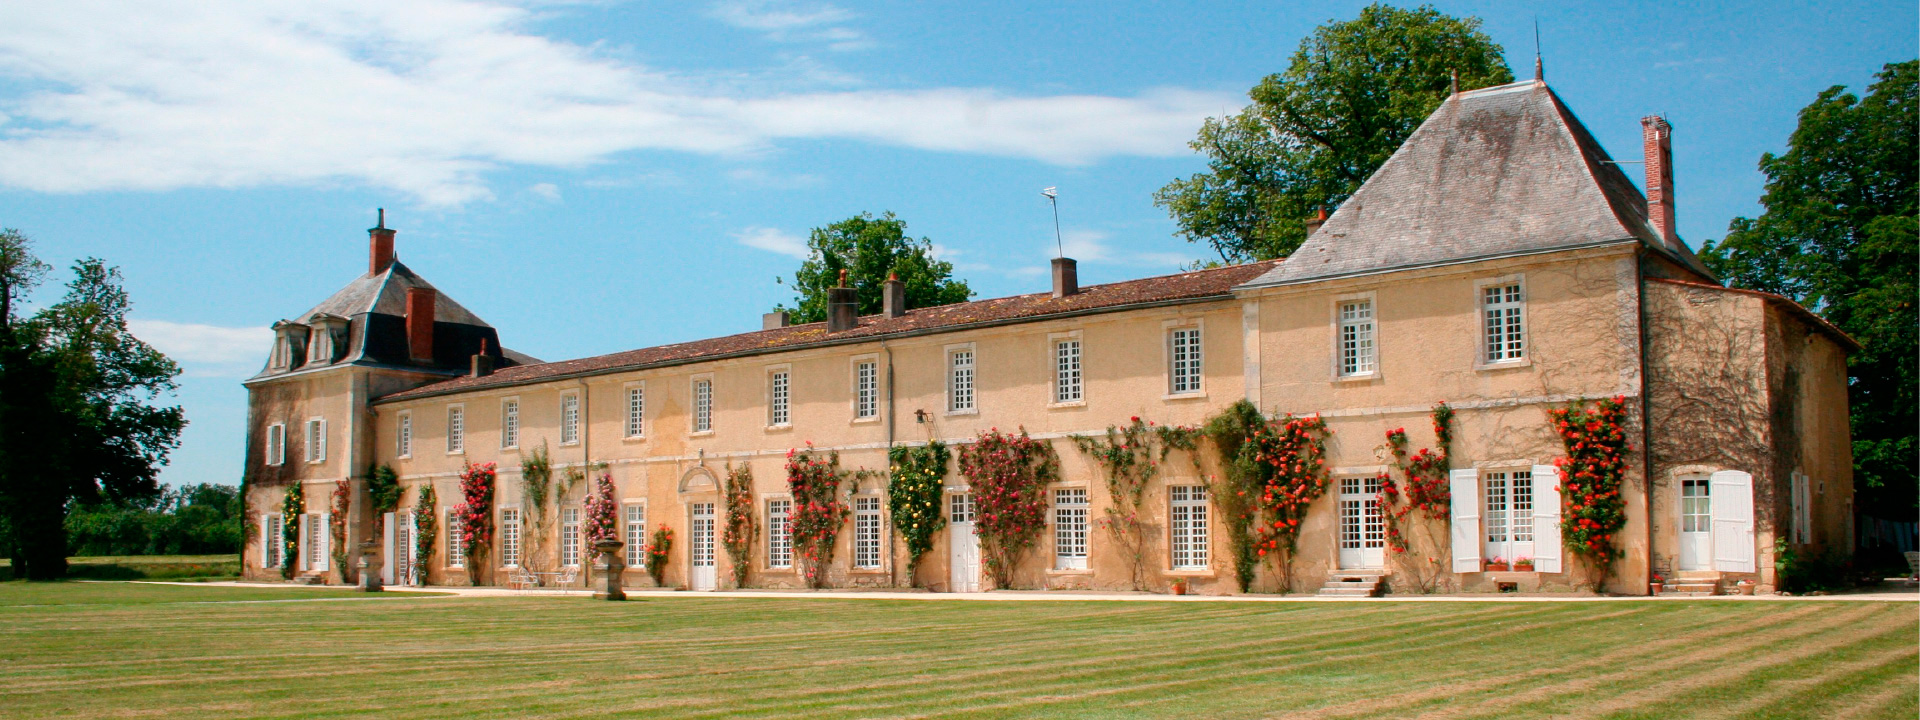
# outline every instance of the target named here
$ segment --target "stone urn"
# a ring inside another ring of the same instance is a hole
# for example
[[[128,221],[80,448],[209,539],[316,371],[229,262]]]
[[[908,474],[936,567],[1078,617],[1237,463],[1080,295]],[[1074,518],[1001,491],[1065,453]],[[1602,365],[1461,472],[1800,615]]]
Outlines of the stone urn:
[[[358,589],[365,592],[379,592],[383,591],[381,576],[383,561],[380,555],[380,549],[376,541],[370,539],[360,544],[359,559],[356,564],[361,580]]]
[[[625,544],[619,540],[607,539],[593,544],[598,556],[594,569],[605,583],[603,588],[594,590],[594,599],[613,601],[622,601],[626,599],[623,587],[623,576],[626,565],[620,553]]]

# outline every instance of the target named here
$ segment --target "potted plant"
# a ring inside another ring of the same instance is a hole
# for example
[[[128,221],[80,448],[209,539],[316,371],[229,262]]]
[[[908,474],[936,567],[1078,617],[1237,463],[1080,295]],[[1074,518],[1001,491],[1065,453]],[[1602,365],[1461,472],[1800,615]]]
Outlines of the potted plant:
[[[1188,591],[1188,580],[1185,578],[1174,578],[1170,584],[1170,590],[1172,595],[1186,595]]]
[[[1736,587],[1739,594],[1750,596],[1755,594],[1756,585],[1751,579],[1742,579],[1736,583]]]
[[[1486,571],[1491,572],[1504,572],[1510,569],[1509,563],[1506,559],[1499,557],[1494,557],[1486,560]]]
[[[1534,560],[1529,557],[1518,557],[1513,562],[1513,569],[1520,572],[1531,572],[1535,570]]]
[[[1649,594],[1656,597],[1662,593],[1664,580],[1658,573],[1654,573],[1650,578],[1649,587]]]

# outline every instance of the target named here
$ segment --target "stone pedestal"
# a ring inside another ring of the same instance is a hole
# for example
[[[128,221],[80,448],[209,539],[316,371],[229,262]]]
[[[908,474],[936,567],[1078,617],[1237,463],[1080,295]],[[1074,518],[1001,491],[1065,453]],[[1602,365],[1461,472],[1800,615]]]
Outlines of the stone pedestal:
[[[605,585],[594,592],[594,599],[612,601],[623,601],[627,598],[624,592],[622,579],[626,565],[620,551],[624,546],[623,542],[616,540],[605,540],[593,545],[599,556],[594,566],[595,571],[599,573]]]
[[[375,541],[369,540],[360,544],[360,557],[357,563],[357,567],[361,581],[357,589],[366,592],[383,592],[381,573],[383,562],[379,554],[380,549]]]

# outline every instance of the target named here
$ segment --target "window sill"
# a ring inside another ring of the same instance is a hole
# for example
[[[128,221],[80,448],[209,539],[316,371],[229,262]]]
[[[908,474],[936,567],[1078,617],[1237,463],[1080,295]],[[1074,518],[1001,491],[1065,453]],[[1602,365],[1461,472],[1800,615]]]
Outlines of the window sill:
[[[1473,370],[1480,372],[1496,371],[1532,367],[1531,355],[1517,360],[1509,360],[1490,363],[1486,362],[1476,363]]]
[[[633,443],[644,442],[647,438],[643,435],[637,435],[633,436],[626,436],[622,438],[622,443]]]
[[[413,456],[410,454],[402,454],[395,457],[396,460],[411,460]]]
[[[464,450],[457,450],[455,451],[447,451],[445,454],[448,456],[463,456],[466,454]]]
[[[789,567],[781,567],[777,568],[765,568],[760,571],[764,574],[788,576],[796,574],[796,569]]]
[[[1086,401],[1082,400],[1077,401],[1055,402],[1049,404],[1047,409],[1084,409],[1087,405]]]
[[[770,425],[764,427],[764,432],[769,433],[784,433],[793,431],[793,425],[789,422],[788,424]]]
[[[569,442],[563,442],[559,443],[559,447],[577,447],[581,445],[581,441],[576,440]]]
[[[1167,401],[1204,400],[1208,397],[1205,391],[1200,392],[1178,393],[1179,394],[1170,393],[1163,395],[1162,400]]]
[[[962,410],[950,410],[944,411],[943,415],[948,417],[957,416],[976,416],[981,413],[977,408]]]
[[[518,453],[520,449],[517,445],[513,446],[508,446],[500,448],[500,452],[505,453]]]
[[[877,415],[867,417],[853,417],[848,424],[853,425],[878,424],[881,418]]]
[[[1094,574],[1093,570],[1085,568],[1054,568],[1045,571],[1045,575],[1050,577],[1057,576],[1090,576]]]
[[[1200,578],[1212,578],[1216,577],[1216,572],[1210,568],[1203,569],[1193,568],[1187,569],[1170,569],[1161,571],[1163,575],[1177,577]]]
[[[890,572],[883,568],[854,568],[849,571],[849,575],[862,576],[871,576],[886,575]]]
[[[689,438],[701,438],[714,436],[715,431],[710,429],[708,430],[694,431],[689,434]]]
[[[1381,374],[1377,371],[1361,374],[1335,376],[1332,381],[1337,384],[1346,383],[1364,383],[1376,381],[1381,379]]]

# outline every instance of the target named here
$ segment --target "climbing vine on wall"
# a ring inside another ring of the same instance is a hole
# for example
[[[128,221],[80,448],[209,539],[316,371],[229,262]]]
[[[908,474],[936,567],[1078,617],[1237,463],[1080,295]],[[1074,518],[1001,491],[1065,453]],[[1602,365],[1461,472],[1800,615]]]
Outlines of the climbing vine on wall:
[[[602,472],[595,480],[594,488],[587,496],[584,503],[585,517],[585,545],[597,560],[598,551],[593,549],[601,542],[619,539],[617,525],[619,504],[616,499],[616,486],[610,474]]]
[[[1143,590],[1152,556],[1151,540],[1158,535],[1143,508],[1146,490],[1158,476],[1171,451],[1179,449],[1193,455],[1201,434],[1198,428],[1158,425],[1134,415],[1126,426],[1109,426],[1103,437],[1071,436],[1071,440],[1082,453],[1091,457],[1102,468],[1110,501],[1097,525],[1112,538],[1121,556],[1128,561],[1132,589]]]
[[[1432,592],[1448,574],[1449,562],[1436,555],[1409,555],[1413,542],[1435,552],[1444,547],[1451,502],[1449,480],[1453,410],[1443,402],[1436,405],[1430,413],[1438,450],[1423,448],[1411,453],[1405,428],[1397,428],[1387,433],[1387,445],[1393,457],[1392,469],[1401,473],[1397,480],[1390,471],[1379,474],[1381,489],[1377,499],[1386,529],[1386,542],[1395,563],[1418,591]]]
[[[1242,593],[1251,591],[1262,554],[1256,543],[1255,523],[1260,509],[1259,500],[1274,469],[1272,465],[1257,460],[1258,445],[1249,442],[1254,433],[1267,426],[1267,420],[1251,402],[1240,399],[1207,421],[1204,431],[1218,456],[1223,476],[1212,483],[1210,495],[1222,518],[1238,588]]]
[[[751,551],[754,546],[758,529],[753,510],[753,479],[750,465],[744,464],[736,468],[729,463],[726,468],[723,499],[726,511],[726,518],[722,533],[722,543],[731,561],[733,579],[736,587],[745,587],[751,567]]]
[[[494,463],[471,464],[459,477],[464,502],[453,510],[462,520],[462,539],[470,580],[473,585],[480,585],[493,535],[493,506],[496,471]]]
[[[673,543],[673,533],[671,528],[663,525],[655,530],[645,548],[646,570],[651,577],[656,587],[664,587],[664,576],[671,557],[670,553]]]
[[[296,480],[288,486],[282,505],[282,536],[283,546],[281,570],[284,578],[292,578],[296,571],[301,541],[298,518],[305,513],[305,503],[303,485]]]
[[[996,586],[1003,589],[1011,587],[1014,570],[1020,557],[1034,545],[1045,523],[1045,488],[1058,477],[1058,458],[1050,444],[1031,439],[1022,427],[1017,435],[1002,433],[994,428],[979,436],[971,446],[961,448],[959,455],[959,472],[968,479],[976,503],[975,534],[979,539],[984,563]]]
[[[349,561],[354,555],[353,551],[347,547],[348,537],[348,524],[353,492],[350,480],[344,478],[337,481],[334,490],[331,494],[331,511],[328,530],[331,537],[331,547],[330,556],[339,578],[344,583],[353,582]]]
[[[846,475],[839,467],[838,452],[827,453],[824,460],[809,442],[805,450],[793,449],[788,454],[786,469],[793,508],[790,518],[792,544],[809,586],[818,589],[828,587],[830,569],[838,535],[849,514],[849,509],[841,493],[841,484]]]
[[[1624,396],[1594,401],[1579,401],[1548,413],[1566,448],[1566,457],[1555,460],[1560,472],[1560,494],[1565,505],[1562,535],[1566,549],[1588,560],[1594,587],[1600,587],[1611,574],[1611,566],[1621,553],[1615,538],[1626,522],[1625,501],[1620,492],[1628,471],[1627,453],[1631,452],[1626,426],[1627,407]]]
[[[373,523],[373,535],[377,537],[382,534],[385,514],[396,510],[400,502],[403,490],[398,481],[398,474],[388,465],[374,465],[369,468],[366,477],[366,490]]]
[[[917,569],[921,560],[932,548],[938,531],[945,527],[947,519],[942,512],[941,504],[945,493],[945,479],[951,455],[945,444],[935,440],[923,446],[894,448],[889,451],[890,469],[888,493],[889,509],[895,530],[900,534],[906,546],[909,584],[917,587]]]
[[[1253,459],[1269,468],[1258,497],[1262,524],[1255,539],[1256,552],[1265,559],[1279,559],[1287,589],[1292,587],[1292,566],[1295,559],[1299,532],[1312,503],[1324,494],[1330,483],[1329,470],[1325,465],[1325,442],[1332,432],[1318,415],[1299,417],[1288,414],[1255,430],[1248,440],[1253,449]]]
[[[420,485],[414,511],[416,554],[416,570],[421,586],[430,584],[429,572],[432,565],[431,561],[436,548],[437,538],[437,494],[431,482],[425,482]]]

